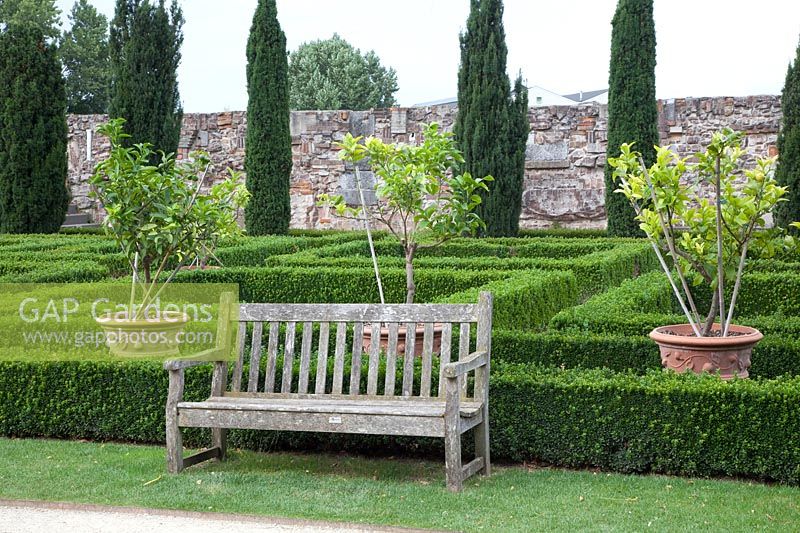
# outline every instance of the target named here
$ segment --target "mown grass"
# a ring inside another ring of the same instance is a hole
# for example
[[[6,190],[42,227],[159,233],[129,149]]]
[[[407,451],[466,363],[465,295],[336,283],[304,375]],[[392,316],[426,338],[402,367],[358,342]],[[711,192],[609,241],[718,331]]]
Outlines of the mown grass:
[[[661,476],[630,476],[598,472],[518,467],[499,468],[492,478],[473,478],[462,494],[450,494],[444,487],[443,462],[379,459],[334,455],[264,454],[233,450],[229,461],[193,467],[176,476],[165,474],[163,447],[62,441],[0,439],[0,498],[45,500],[249,514],[470,531],[683,531],[695,529],[709,531],[749,531],[756,530],[797,531],[800,526],[800,488],[721,480],[684,479]]]

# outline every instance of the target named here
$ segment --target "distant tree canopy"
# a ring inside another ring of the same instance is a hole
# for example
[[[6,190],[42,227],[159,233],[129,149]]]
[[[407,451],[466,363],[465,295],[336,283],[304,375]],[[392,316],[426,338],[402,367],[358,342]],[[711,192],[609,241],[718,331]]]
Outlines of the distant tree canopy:
[[[40,30],[46,39],[56,39],[60,34],[60,19],[59,21],[60,11],[55,4],[55,0],[0,0],[0,25],[6,28],[16,25],[34,26]]]
[[[64,220],[69,197],[66,184],[67,170],[67,133],[65,91],[61,68],[53,42],[48,42],[39,26],[13,24],[0,33],[0,233],[56,233]]]
[[[800,221],[800,44],[797,49],[794,63],[789,65],[781,98],[781,104],[783,116],[782,125],[777,144],[779,152],[776,178],[779,184],[789,189],[785,197],[788,201],[779,203],[775,210],[775,224],[786,228],[791,222]]]
[[[154,4],[147,0],[117,0],[115,16],[111,24],[110,37],[111,89],[109,107],[109,113],[113,119],[120,117],[126,120],[125,131],[132,136],[127,141],[133,143],[151,143],[155,149],[169,154],[177,151],[183,114],[177,80],[177,69],[181,59],[180,49],[183,42],[183,14],[176,0],[167,8],[164,0]]]
[[[74,5],[69,16],[72,23],[71,29],[64,34],[60,41],[60,54],[63,64],[66,81],[68,112],[79,114],[101,114],[107,112],[109,95],[110,73],[108,34],[108,19],[100,13],[86,0],[78,0]]]
[[[304,43],[295,51],[290,54],[289,67],[290,105],[292,109],[338,109],[361,110],[372,108],[390,107],[396,104],[394,95],[398,88],[395,69],[382,66],[379,57],[372,51],[363,54],[335,33],[332,38]]]

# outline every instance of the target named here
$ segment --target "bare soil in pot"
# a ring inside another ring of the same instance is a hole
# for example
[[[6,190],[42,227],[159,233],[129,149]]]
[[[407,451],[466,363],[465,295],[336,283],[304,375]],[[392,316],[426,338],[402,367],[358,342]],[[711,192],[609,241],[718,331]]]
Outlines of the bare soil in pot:
[[[689,324],[663,326],[655,329],[648,335],[659,345],[663,367],[679,372],[691,371],[698,374],[703,372],[716,373],[725,380],[735,377],[748,378],[753,347],[763,338],[763,334],[756,329],[745,326],[730,325],[727,337],[722,337],[719,324],[714,324],[710,337],[695,337]]]

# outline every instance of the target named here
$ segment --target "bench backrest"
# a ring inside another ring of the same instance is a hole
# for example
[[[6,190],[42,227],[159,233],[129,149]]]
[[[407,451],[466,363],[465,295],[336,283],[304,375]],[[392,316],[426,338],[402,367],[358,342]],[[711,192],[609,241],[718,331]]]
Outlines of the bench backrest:
[[[335,394],[419,397],[443,396],[442,368],[448,362],[465,358],[473,351],[490,351],[491,337],[492,295],[481,292],[478,304],[241,304],[238,318],[237,357],[233,371],[231,392],[299,394]],[[463,396],[484,396],[488,378],[487,368],[475,373],[473,392],[467,394],[467,379],[461,382]],[[405,337],[408,331],[413,339],[422,337],[421,354],[416,350],[414,341]],[[441,328],[441,349],[435,349],[434,335]],[[435,376],[439,376],[439,387],[431,387]],[[475,347],[471,346],[471,331],[475,331]],[[365,351],[363,342],[366,337],[370,348]],[[415,384],[415,367],[420,376]],[[332,378],[328,375],[332,365]]]

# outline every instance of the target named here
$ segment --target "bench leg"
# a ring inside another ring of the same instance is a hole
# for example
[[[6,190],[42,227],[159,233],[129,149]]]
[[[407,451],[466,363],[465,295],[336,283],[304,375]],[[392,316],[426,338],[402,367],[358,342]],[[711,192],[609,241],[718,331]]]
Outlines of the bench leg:
[[[457,427],[450,427],[446,428],[445,441],[446,480],[447,487],[449,490],[457,492],[462,490],[463,486],[462,474],[461,437]]]
[[[183,370],[171,370],[169,373],[169,391],[166,406],[165,419],[166,417],[166,445],[167,451],[166,456],[168,473],[178,473],[184,468],[182,445],[182,437],[178,421],[178,412],[177,405],[183,395],[184,383]]]
[[[219,452],[218,459],[221,461],[226,458],[227,446],[227,429],[219,428],[212,428],[212,448],[218,448]]]
[[[444,420],[445,430],[446,485],[449,490],[457,492],[463,489],[463,475],[461,449],[461,424],[459,406],[460,385],[458,380],[454,378],[447,378],[446,387],[446,403]]]
[[[182,437],[180,429],[177,424],[177,416],[167,416],[166,437],[167,454],[166,455],[168,472],[175,474],[180,472],[183,468],[183,460]]]
[[[488,407],[484,403],[483,414],[483,422],[475,428],[474,439],[475,437],[475,452],[476,458],[483,458],[483,468],[477,473],[487,476],[491,475],[490,451],[489,446],[489,428]]]

